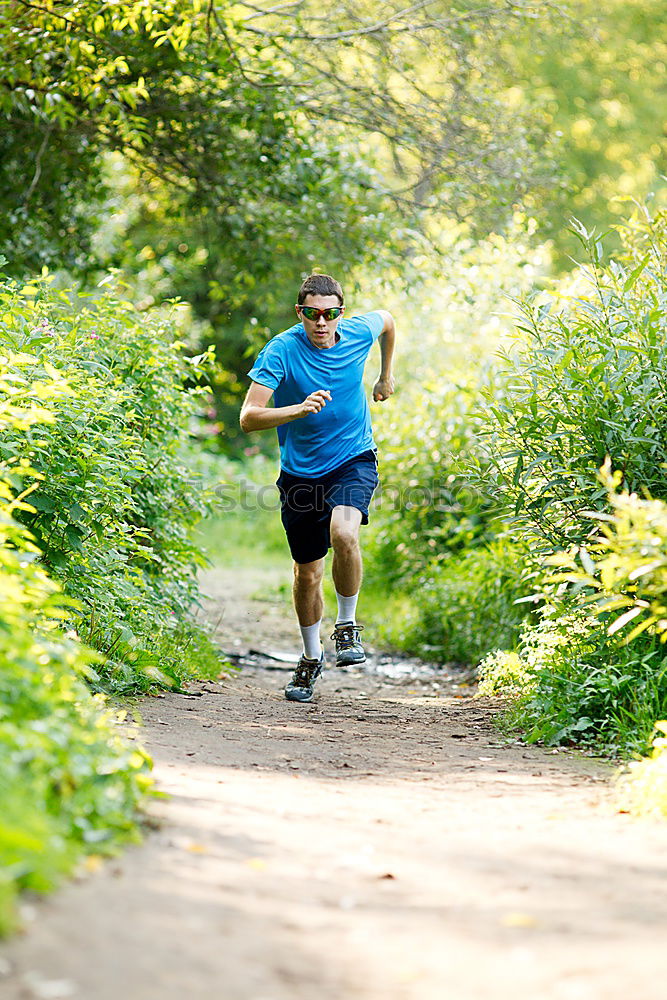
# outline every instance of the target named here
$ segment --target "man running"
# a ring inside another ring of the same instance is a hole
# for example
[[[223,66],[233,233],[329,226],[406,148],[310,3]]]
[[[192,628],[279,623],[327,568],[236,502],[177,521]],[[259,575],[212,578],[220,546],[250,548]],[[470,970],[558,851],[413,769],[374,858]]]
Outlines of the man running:
[[[380,338],[381,372],[372,392],[375,401],[385,401],[394,391],[392,364],[396,329],[391,313],[381,310],[344,319],[344,298],[340,283],[328,275],[312,274],[301,284],[295,309],[300,322],[268,341],[249,373],[252,382],[241,411],[240,424],[245,432],[277,427],[282,465],[277,484],[281,496],[282,518],[294,564],[294,604],[303,640],[303,652],[284,694],[290,700],[304,702],[312,700],[313,687],[325,664],[320,632],[323,613],[322,580],[327,549],[333,548],[332,574],[338,605],[334,634],[337,667],[366,662],[355,614],[362,576],[359,526],[368,523],[369,504],[378,482],[376,452],[372,432],[369,407],[362,383],[365,361],[374,342]],[[275,407],[267,406],[273,395]]]

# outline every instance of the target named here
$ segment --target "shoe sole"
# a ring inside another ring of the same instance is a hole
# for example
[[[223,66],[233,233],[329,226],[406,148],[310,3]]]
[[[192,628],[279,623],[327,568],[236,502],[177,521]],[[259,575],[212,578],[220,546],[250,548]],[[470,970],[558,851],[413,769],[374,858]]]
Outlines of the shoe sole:
[[[336,667],[341,667],[351,665],[358,665],[368,662],[365,655],[360,659],[336,659]]]
[[[306,703],[312,701],[313,697],[312,693],[310,696],[302,697],[296,697],[291,693],[286,692],[285,695],[286,700],[299,703]]]

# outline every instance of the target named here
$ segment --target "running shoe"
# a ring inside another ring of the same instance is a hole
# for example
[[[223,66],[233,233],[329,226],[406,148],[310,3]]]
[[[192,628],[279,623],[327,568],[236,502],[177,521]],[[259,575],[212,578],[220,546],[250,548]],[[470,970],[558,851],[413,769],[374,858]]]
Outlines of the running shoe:
[[[358,633],[364,628],[351,622],[338,622],[335,626],[330,638],[335,641],[336,653],[336,666],[340,667],[364,663],[367,659]]]
[[[322,672],[324,665],[324,652],[323,649],[319,659],[309,659],[302,655],[298,662],[292,678],[285,688],[285,697],[289,700],[301,702],[308,702],[312,700],[314,684]]]

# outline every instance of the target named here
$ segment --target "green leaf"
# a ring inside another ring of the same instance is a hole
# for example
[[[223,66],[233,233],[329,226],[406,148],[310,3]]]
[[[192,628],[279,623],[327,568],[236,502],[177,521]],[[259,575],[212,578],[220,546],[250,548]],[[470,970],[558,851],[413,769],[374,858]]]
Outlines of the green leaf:
[[[83,533],[80,529],[75,526],[70,524],[65,527],[65,535],[72,549],[78,552],[83,551],[82,539]]]
[[[29,503],[39,511],[43,512],[52,513],[56,511],[58,506],[56,500],[37,491],[30,495]]]
[[[640,263],[634,268],[625,281],[623,287],[623,292],[628,292],[633,288],[637,280],[645,268],[651,258],[651,254],[647,253]]]

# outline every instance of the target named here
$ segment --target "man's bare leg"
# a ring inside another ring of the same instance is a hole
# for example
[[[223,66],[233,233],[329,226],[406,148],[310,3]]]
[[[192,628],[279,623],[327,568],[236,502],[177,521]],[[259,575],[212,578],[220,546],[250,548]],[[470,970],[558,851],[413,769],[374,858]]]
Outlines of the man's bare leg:
[[[361,523],[361,512],[353,507],[340,505],[333,509],[330,528],[331,543],[333,550],[332,576],[337,593],[344,597],[355,597],[360,590],[362,578],[362,561],[359,540],[359,530]]]
[[[323,615],[322,579],[324,568],[324,558],[308,563],[294,563],[294,572],[293,595],[294,605],[298,620],[301,627],[307,627],[319,622]]]

